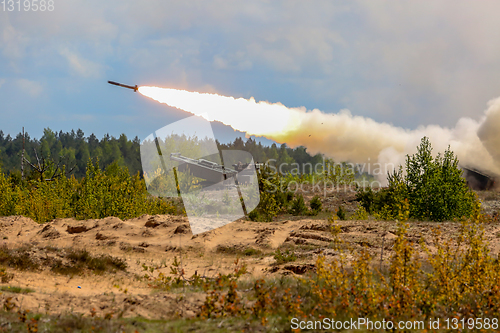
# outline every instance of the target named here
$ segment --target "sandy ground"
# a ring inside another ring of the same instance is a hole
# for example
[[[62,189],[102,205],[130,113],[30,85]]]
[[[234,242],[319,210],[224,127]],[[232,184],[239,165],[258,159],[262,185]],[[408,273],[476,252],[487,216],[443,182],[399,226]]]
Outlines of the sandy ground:
[[[29,247],[30,256],[42,264],[52,257],[62,257],[61,252],[71,248],[85,249],[96,255],[105,254],[126,260],[128,266],[126,271],[97,275],[93,273],[71,276],[57,274],[44,267],[38,271],[21,271],[7,268],[8,272],[14,274],[14,279],[0,286],[16,286],[33,289],[32,293],[22,294],[5,291],[0,293],[0,304],[26,309],[34,312],[56,314],[68,312],[102,316],[127,317],[141,316],[147,318],[163,319],[178,316],[195,317],[205,298],[202,292],[183,293],[182,289],[169,292],[160,292],[151,287],[146,280],[140,277],[144,276],[143,264],[150,266],[163,266],[154,272],[154,276],[161,272],[168,275],[175,256],[179,259],[187,277],[196,274],[210,277],[233,271],[235,258],[239,257],[247,265],[249,273],[243,278],[263,277],[302,274],[312,270],[318,255],[325,255],[328,260],[332,260],[339,254],[331,247],[333,239],[327,217],[341,203],[351,212],[357,207],[353,193],[336,193],[322,199],[326,211],[315,217],[303,217],[283,216],[271,223],[255,222],[240,220],[214,230],[193,236],[186,217],[161,215],[152,216],[147,215],[124,221],[114,217],[97,220],[58,219],[42,225],[22,216],[0,217],[0,247],[17,248],[24,245]],[[392,254],[392,247],[396,234],[397,226],[395,222],[369,220],[365,221],[337,221],[342,229],[341,238],[355,250],[366,248],[377,261],[385,265]],[[432,250],[432,230],[438,227],[442,230],[442,238],[456,235],[459,223],[411,222],[408,234],[410,240],[417,242],[423,237]],[[500,192],[485,192],[480,194],[485,212],[492,216],[500,211]],[[488,225],[486,229],[486,237],[493,253],[500,253],[500,224],[496,222]],[[278,247],[293,250],[298,259],[293,262],[277,265],[273,255]],[[244,255],[251,248],[261,252],[250,255]]]

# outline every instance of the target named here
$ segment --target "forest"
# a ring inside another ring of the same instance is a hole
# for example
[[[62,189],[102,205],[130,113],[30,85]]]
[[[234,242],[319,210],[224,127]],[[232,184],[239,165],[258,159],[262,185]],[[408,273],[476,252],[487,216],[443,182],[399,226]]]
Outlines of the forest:
[[[124,134],[116,138],[107,134],[100,139],[96,137],[93,133],[87,136],[81,129],[69,132],[56,132],[47,127],[40,139],[32,138],[26,131],[24,140],[25,150],[25,158],[34,165],[43,158],[56,164],[65,165],[68,172],[72,170],[70,174],[79,179],[85,176],[86,167],[89,160],[98,161],[100,166],[104,169],[115,162],[121,167],[126,167],[131,175],[135,175],[138,171],[142,176],[140,153],[140,140],[137,136],[131,140]],[[309,163],[313,164],[322,162],[322,156],[318,154],[312,157],[303,146],[292,149],[283,144],[279,146],[275,144],[266,147],[252,138],[245,140],[239,137],[231,143],[222,143],[216,140],[219,150],[229,149],[243,150],[251,153],[256,162],[264,162],[272,159],[276,160],[276,165],[298,163]],[[16,174],[20,176],[21,172],[21,161],[23,142],[22,132],[13,137],[10,134],[6,135],[0,130],[0,169],[7,175]],[[32,168],[25,162],[25,173],[29,174]]]

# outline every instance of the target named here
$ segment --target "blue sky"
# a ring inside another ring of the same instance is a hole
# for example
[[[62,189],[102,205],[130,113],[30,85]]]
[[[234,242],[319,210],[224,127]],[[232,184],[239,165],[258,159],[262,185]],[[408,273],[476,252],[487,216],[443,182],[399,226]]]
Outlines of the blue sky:
[[[335,113],[347,108],[353,114],[411,129],[431,124],[453,127],[460,117],[469,117],[479,121],[488,100],[500,96],[500,2],[420,1],[200,1],[55,0],[53,12],[4,11],[0,3],[0,129],[12,135],[19,133],[23,125],[32,137],[40,137],[44,128],[67,131],[80,128],[88,135],[94,132],[99,138],[106,134],[144,138],[155,130],[189,115],[133,93],[107,84],[107,80],[140,85],[153,85],[255,99],[282,103],[289,107],[317,108],[327,113]],[[231,137],[230,131],[217,126],[214,134],[223,140]]]

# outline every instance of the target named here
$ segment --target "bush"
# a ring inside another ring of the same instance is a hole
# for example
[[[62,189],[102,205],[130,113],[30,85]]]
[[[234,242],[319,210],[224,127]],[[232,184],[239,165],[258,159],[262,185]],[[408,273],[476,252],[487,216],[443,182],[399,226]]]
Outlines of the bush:
[[[140,178],[140,175],[130,176],[126,168],[119,167],[117,163],[113,163],[103,172],[99,167],[98,162],[94,163],[89,159],[85,177],[79,181],[72,177],[65,177],[64,166],[60,176],[50,181],[46,181],[44,176],[21,181],[15,177],[6,178],[0,171],[0,215],[4,216],[15,215],[27,216],[40,223],[50,221],[56,218],[74,217],[80,219],[103,218],[109,216],[115,216],[125,220],[145,214],[174,214],[177,210],[175,206],[161,198],[151,196],[147,191],[144,180]]]
[[[464,178],[462,178],[462,170],[458,168],[458,160],[449,148],[445,151],[444,155],[439,154],[433,161],[431,155],[432,149],[428,138],[424,137],[416,154],[412,156],[407,157],[406,165],[407,175],[405,180],[410,204],[410,215],[418,219],[427,219],[435,221],[441,221],[456,218],[470,217],[473,213],[477,204],[477,198],[473,192],[469,189]]]
[[[24,270],[35,271],[39,269],[39,263],[35,261],[32,257],[30,251],[32,250],[26,246],[21,247],[17,249],[10,249],[4,244],[0,249],[0,264],[4,265],[20,270]]]
[[[260,218],[258,211],[256,210],[251,211],[248,215],[248,218],[252,221],[258,221],[259,216]]]
[[[308,211],[307,207],[305,204],[303,196],[300,193],[294,200],[292,203],[291,212],[294,215],[302,215]]]
[[[341,220],[346,220],[346,213],[342,205],[340,205],[336,213],[337,217]]]
[[[363,206],[359,206],[351,217],[352,220],[364,220],[368,219],[368,214],[364,207]]]
[[[274,258],[276,260],[276,264],[280,264],[290,262],[295,261],[297,258],[294,252],[292,251],[291,253],[288,249],[284,252],[281,252],[280,249],[277,249],[275,253]]]
[[[323,177],[325,184],[329,182],[330,183],[335,186],[342,185],[350,185],[355,179],[355,171],[353,167],[347,163],[343,162],[344,163],[336,163],[331,159],[327,159],[324,161],[325,165],[325,169],[323,172]]]
[[[314,215],[318,214],[321,210],[322,208],[322,204],[321,200],[319,196],[315,196],[311,199],[310,204],[310,206],[311,210]]]
[[[248,216],[251,221],[260,221],[269,222],[281,212],[287,211],[294,196],[293,192],[289,191],[285,191],[282,183],[280,174],[275,172],[269,166],[265,165],[257,171],[260,196],[260,201],[258,205]]]
[[[479,203],[476,195],[468,188],[465,179],[461,177],[462,173],[458,166],[458,160],[448,147],[443,156],[439,153],[434,160],[431,155],[432,149],[428,138],[424,136],[416,154],[407,157],[406,164],[406,176],[404,176],[402,167],[388,175],[389,187],[374,193],[371,189],[358,191],[357,198],[364,209],[377,217],[388,220],[398,219],[404,221],[410,217],[421,220],[445,221],[455,218],[468,218],[477,211]]]

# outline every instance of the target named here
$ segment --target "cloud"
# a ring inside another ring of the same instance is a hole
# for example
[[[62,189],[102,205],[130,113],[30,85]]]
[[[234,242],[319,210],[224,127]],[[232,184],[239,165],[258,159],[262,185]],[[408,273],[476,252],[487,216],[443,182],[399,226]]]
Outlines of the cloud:
[[[102,66],[89,60],[85,59],[79,55],[67,49],[60,50],[60,54],[66,59],[71,70],[78,75],[85,78],[98,78],[101,76]]]
[[[6,83],[6,79],[0,78],[0,88]]]
[[[279,102],[288,105],[306,105],[308,109],[318,108],[330,112],[346,107],[354,114],[408,128],[432,124],[453,127],[461,116],[476,119],[485,102],[500,93],[500,42],[499,2],[482,2],[481,7],[465,1],[400,2],[368,1],[335,2],[265,1],[175,1],[153,0],[145,2],[77,0],[56,3],[56,11],[35,16],[0,12],[0,70],[4,77],[21,78],[37,81],[39,76],[45,76],[47,85],[65,70],[75,78],[100,79],[105,74],[125,73],[131,79],[193,90],[209,85],[221,93]]]
[[[237,71],[251,70],[253,65],[252,61],[248,59],[248,56],[243,52],[236,52],[225,57],[221,55],[215,55],[213,58],[213,65],[215,69],[220,70],[239,70]]]
[[[256,80],[245,85],[258,85],[270,78],[280,82],[293,82],[290,87],[301,93],[311,106],[329,109],[329,105],[340,103],[354,113],[394,122],[399,125],[415,128],[419,123],[453,126],[459,117],[474,117],[486,100],[498,95],[500,77],[494,74],[500,72],[500,44],[495,41],[500,39],[500,23],[494,16],[500,9],[500,3],[489,2],[483,6],[475,6],[471,3],[458,1],[452,5],[443,1],[420,4],[404,2],[396,5],[386,2],[357,1],[348,4],[323,2],[316,2],[314,6],[297,2],[240,2],[224,3],[216,2],[192,4],[180,3],[169,4],[152,1],[147,6],[137,3],[132,11],[126,13],[131,28],[140,31],[135,34],[147,37],[159,32],[177,40],[187,38],[199,41],[199,53],[187,58],[183,52],[173,55],[183,47],[172,43],[167,46],[148,49],[151,58],[162,59],[168,64],[205,73],[207,63],[214,69],[225,73],[226,80],[236,80],[230,72],[250,71],[259,73]],[[265,98],[272,98],[271,90]]]
[[[28,94],[33,97],[39,97],[43,90],[43,87],[41,83],[34,81],[26,79],[17,79],[16,82],[17,86],[22,90]]]
[[[25,56],[25,50],[28,45],[31,39],[20,30],[15,28],[11,23],[9,17],[5,11],[4,13],[0,13],[0,48],[2,51],[3,56],[10,60],[19,60]]]

